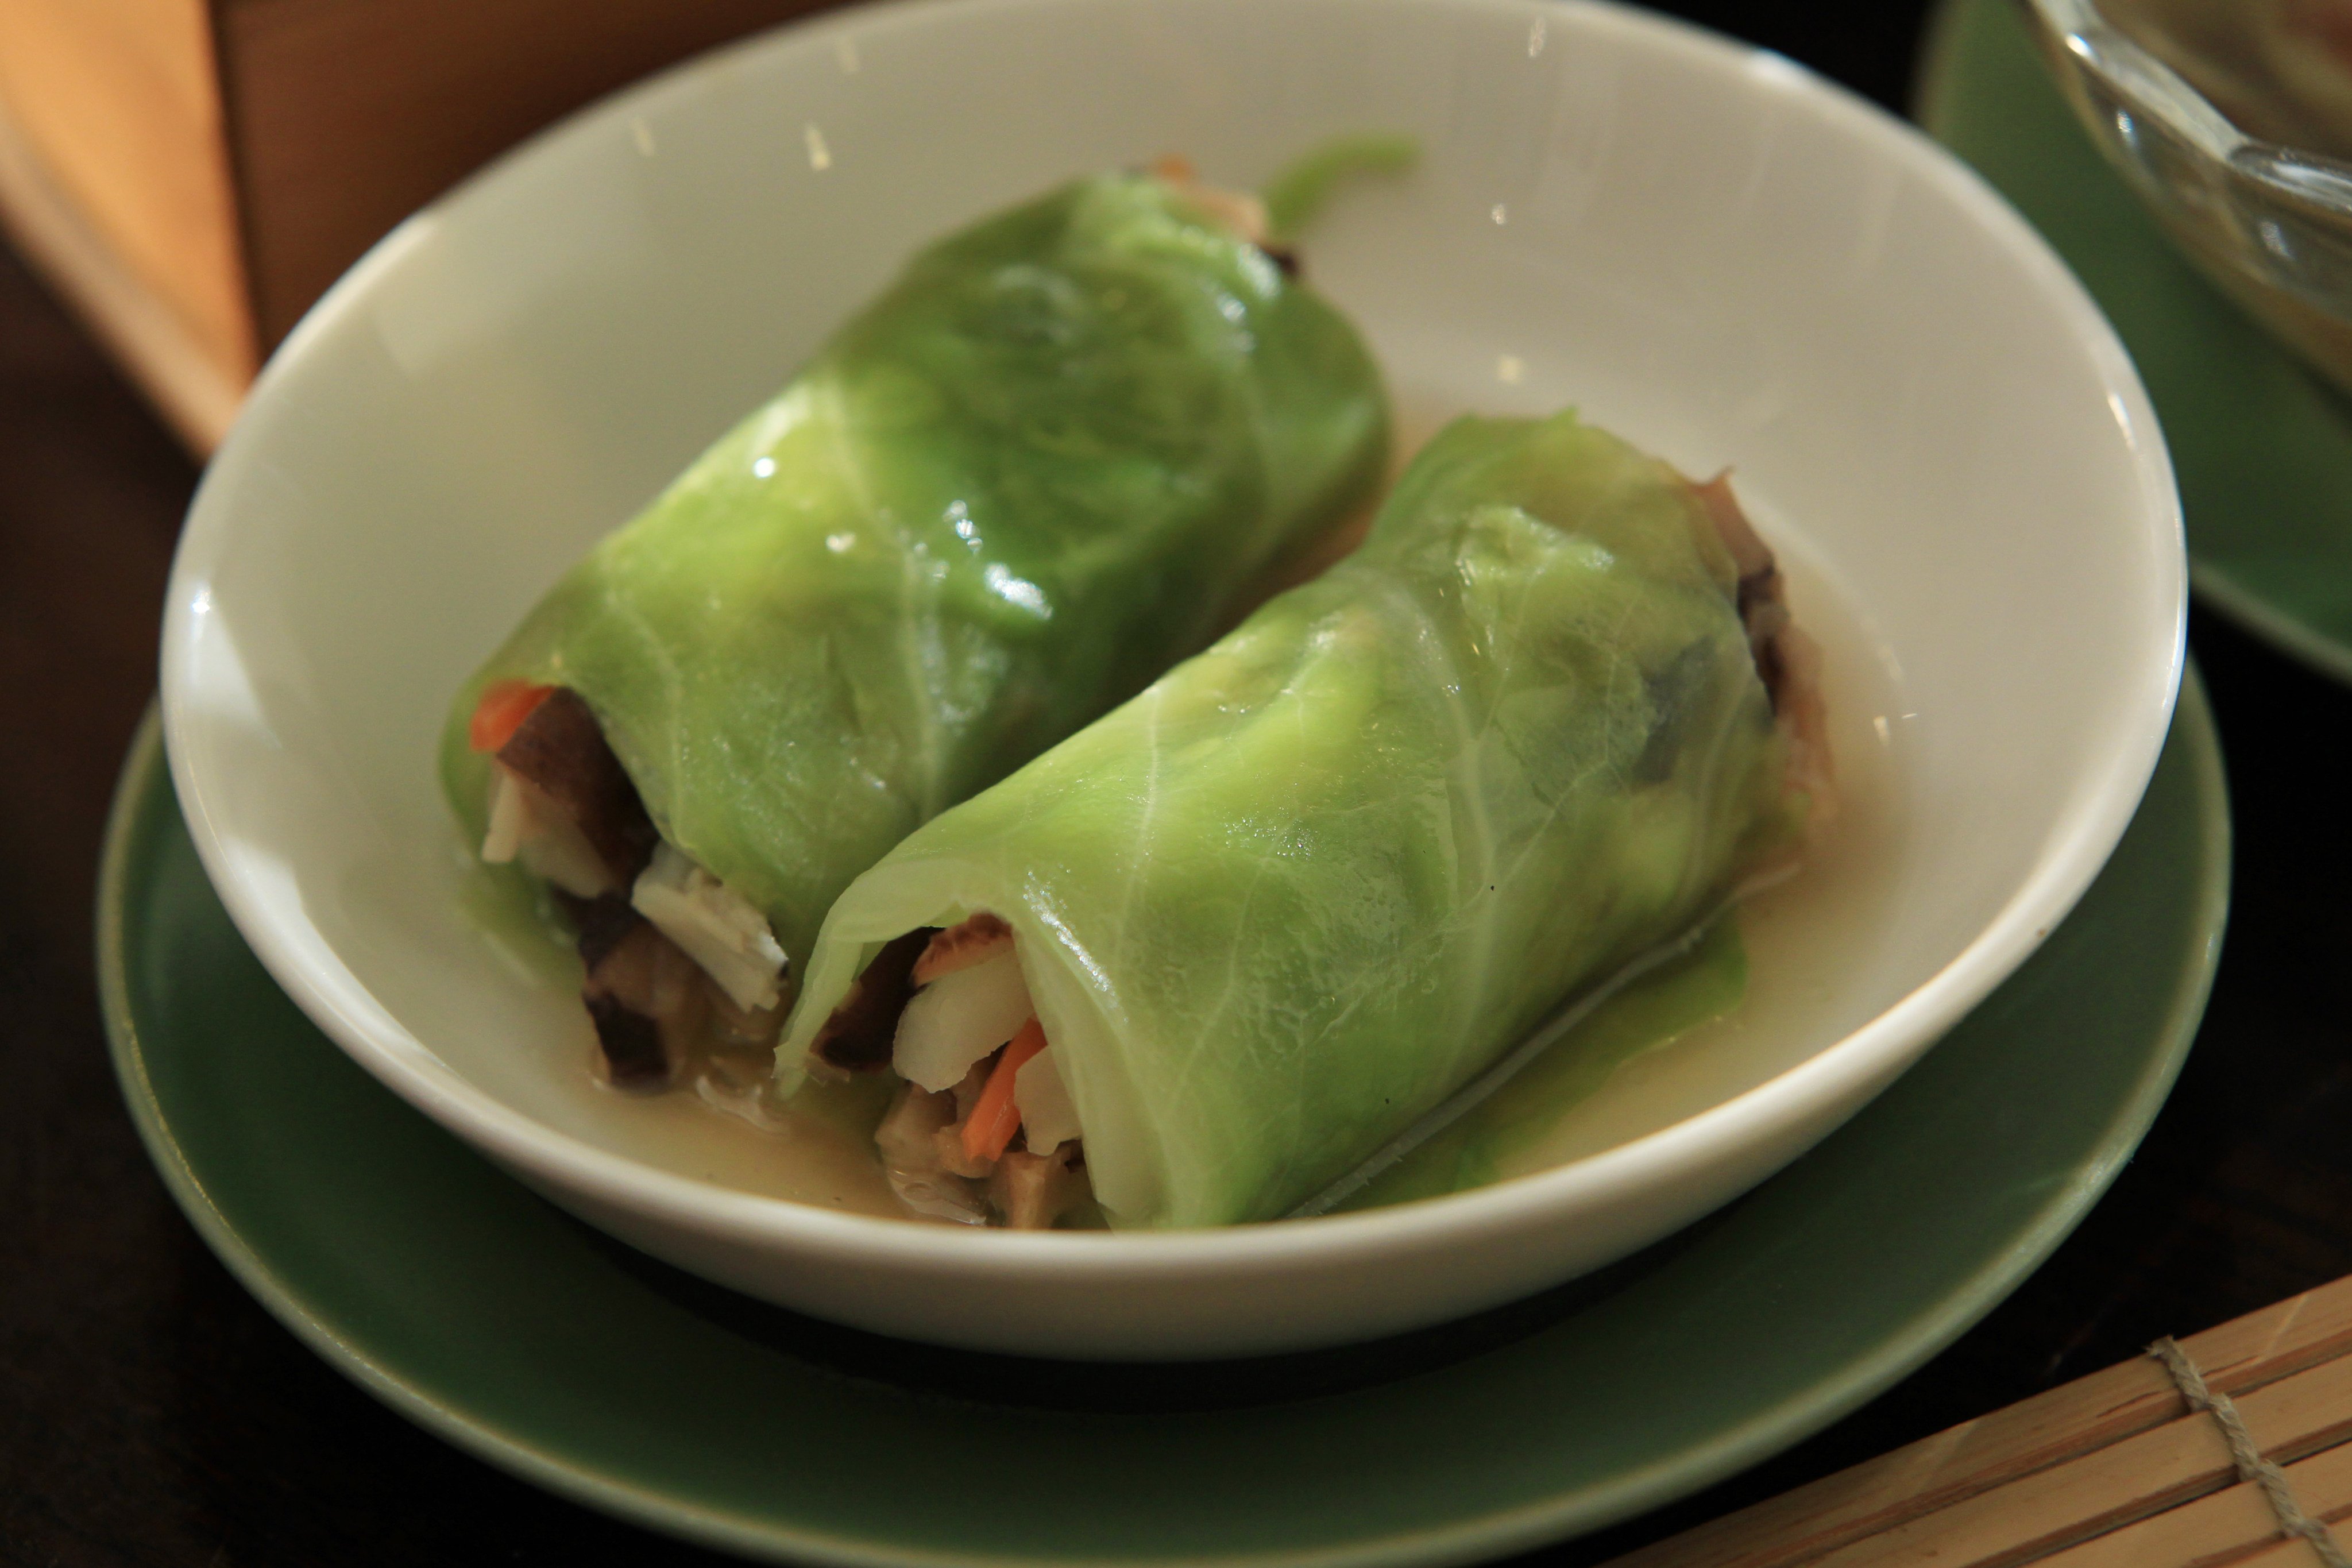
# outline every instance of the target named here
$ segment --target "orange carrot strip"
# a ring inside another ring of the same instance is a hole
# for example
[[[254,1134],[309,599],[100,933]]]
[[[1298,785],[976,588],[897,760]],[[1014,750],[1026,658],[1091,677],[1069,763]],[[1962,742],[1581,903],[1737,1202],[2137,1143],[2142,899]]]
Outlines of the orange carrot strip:
[[[486,689],[469,723],[469,744],[475,752],[497,752],[556,688],[517,679],[494,681]]]
[[[1003,1050],[962,1130],[962,1146],[967,1158],[975,1162],[1000,1158],[1022,1123],[1014,1099],[1015,1077],[1020,1068],[1046,1047],[1046,1039],[1038,1020],[1033,1016]]]

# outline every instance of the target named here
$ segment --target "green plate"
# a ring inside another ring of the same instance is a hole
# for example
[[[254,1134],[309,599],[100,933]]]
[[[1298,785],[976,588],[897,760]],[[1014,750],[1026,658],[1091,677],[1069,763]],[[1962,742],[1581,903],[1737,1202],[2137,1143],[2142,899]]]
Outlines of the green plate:
[[[2099,303],[2134,358],[2158,411],[2178,474],[2195,587],[2206,602],[2287,653],[2340,679],[2352,680],[2352,403],[2255,325],[2180,255],[2088,138],[2043,65],[2016,0],[1947,0],[1930,26],[1915,102],[1922,125],[1987,178],[2042,233]]]
[[[188,1216],[248,1289],[311,1347],[394,1408],[490,1462],[613,1514],[756,1556],[848,1563],[1380,1563],[1475,1559],[1591,1529],[1684,1495],[1790,1445],[1884,1390],[1971,1325],[2056,1247],[2128,1158],[2173,1081],[2201,1012],[2225,921],[2229,831],[2217,738],[2193,676],[2147,798],[2116,856],[2075,912],[2017,974],[1889,1092],[1804,1160],[1713,1219],[1596,1278],[1480,1318],[1368,1347],[1204,1367],[1086,1367],[904,1346],[760,1305],[646,1261],[547,1205],[374,1082],[315,1030],[262,972],[216,901],[181,822],[152,718],[126,764],[104,862],[99,950],[108,1019],[122,1089],[153,1158]]]

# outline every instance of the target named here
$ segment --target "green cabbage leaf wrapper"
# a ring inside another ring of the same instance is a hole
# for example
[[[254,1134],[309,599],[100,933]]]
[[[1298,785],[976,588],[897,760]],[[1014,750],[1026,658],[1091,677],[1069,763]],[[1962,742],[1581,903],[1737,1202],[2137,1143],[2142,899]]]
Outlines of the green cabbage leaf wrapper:
[[[775,399],[750,416],[560,582],[454,700],[441,745],[444,787],[477,843],[484,830],[489,763],[467,748],[467,722],[488,683],[511,678],[572,688],[587,701],[664,836],[762,910],[798,970],[825,910],[849,881],[919,824],[1042,752],[1206,643],[1270,565],[1368,500],[1385,466],[1388,413],[1375,366],[1351,326],[1269,258],[1156,177],[1090,177],[951,236],[919,255],[887,292],[846,324]]]
[[[1094,1194],[1119,1226],[1192,1226],[1279,1217],[1347,1175],[1501,1057],[1562,1004],[1706,923],[1747,879],[1797,851],[1805,811],[1738,607],[1736,568],[1694,489],[1668,466],[1567,414],[1544,421],[1464,418],[1442,432],[1406,472],[1360,551],[1319,579],[1272,600],[1215,645],[1015,774],[921,827],[851,886],[829,915],[778,1059],[786,1087],[827,1012],[882,942],[988,910],[1009,921],[1037,1013],[1077,1110]]]

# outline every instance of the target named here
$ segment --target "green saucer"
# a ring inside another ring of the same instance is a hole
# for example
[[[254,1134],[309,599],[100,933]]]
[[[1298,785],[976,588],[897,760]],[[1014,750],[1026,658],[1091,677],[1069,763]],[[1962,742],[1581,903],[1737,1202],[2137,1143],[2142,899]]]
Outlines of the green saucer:
[[[646,1261],[547,1205],[379,1086],[317,1032],[266,976],[216,902],[181,822],[152,717],[127,763],[104,860],[99,956],[118,1074],[148,1149],[190,1219],[249,1289],[317,1352],[400,1412],[491,1462],[598,1509],[754,1556],[841,1563],[1400,1563],[1476,1559],[1589,1530],[1682,1496],[1790,1445],[1884,1390],[1969,1327],[2056,1247],[2122,1166],[2155,1115],[2190,1044],[2218,952],[2227,899],[2229,828],[2215,730],[2193,677],[2147,796],[2110,866],[2044,948],[1910,1074],[1817,1151],[1723,1214],[1599,1277],[1472,1321],[1367,1347],[1207,1367],[1088,1367],[905,1346],[761,1306]]]
[[[2015,0],[1947,0],[1930,26],[1915,100],[1920,123],[2000,191],[2065,259],[2107,315],[2136,363],[2161,420],[2180,487],[2194,585],[2206,602],[2287,653],[2340,679],[2352,680],[2352,402],[2259,329],[2183,258],[2090,142],[2044,67]]]

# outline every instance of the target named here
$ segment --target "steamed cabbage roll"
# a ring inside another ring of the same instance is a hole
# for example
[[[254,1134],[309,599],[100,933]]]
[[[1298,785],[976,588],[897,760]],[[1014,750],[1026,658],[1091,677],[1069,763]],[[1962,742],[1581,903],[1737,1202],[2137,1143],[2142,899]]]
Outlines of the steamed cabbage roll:
[[[578,937],[589,1007],[614,1081],[658,1086],[699,1051],[750,1050],[762,1068],[824,913],[851,879],[921,822],[1045,750],[1206,643],[1269,567],[1365,503],[1384,469],[1389,416],[1375,367],[1349,323],[1299,281],[1255,198],[1209,190],[1175,163],[1150,173],[1087,178],[935,243],[795,376],[560,581],[455,699],[441,750],[446,793],[488,863],[517,863],[545,884]]]
[[[1704,486],[1568,413],[1547,420],[1464,418],[1443,431],[1407,470],[1360,551],[1319,579],[1268,602],[1235,631],[1003,782],[929,822],[852,884],[829,914],[779,1058],[782,1075],[890,1074],[903,1081],[877,1140],[897,1192],[917,1212],[977,1223],[1048,1226],[1095,1203],[1116,1226],[1196,1226],[1280,1217],[1333,1185],[1493,1065],[1557,1008],[1702,927],[1749,883],[1792,862],[1830,785],[1811,646],[1790,626],[1779,573],[1721,479]]]

